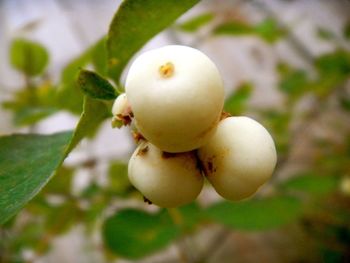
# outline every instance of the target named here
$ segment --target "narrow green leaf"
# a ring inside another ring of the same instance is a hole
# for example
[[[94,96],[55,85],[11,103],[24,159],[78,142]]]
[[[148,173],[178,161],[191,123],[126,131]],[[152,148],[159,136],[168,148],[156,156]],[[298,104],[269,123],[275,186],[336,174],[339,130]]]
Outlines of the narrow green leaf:
[[[194,32],[198,30],[202,27],[206,25],[211,21],[213,20],[214,16],[212,13],[205,13],[201,14],[191,18],[188,20],[178,25],[178,29],[179,29],[186,32]]]
[[[257,200],[249,200],[236,203],[233,203],[225,201],[215,204],[205,210],[207,216],[216,222],[229,226],[236,230],[258,231],[276,228],[290,223],[296,220],[300,215],[302,211],[302,207],[301,202],[297,199],[285,196],[279,196],[275,197]]]
[[[326,194],[337,189],[338,185],[339,185],[338,178],[334,176],[318,176],[312,173],[306,173],[301,175],[294,177],[284,182],[280,185],[281,189],[289,191],[305,192],[310,194],[319,195]]]
[[[102,101],[96,100],[86,96],[84,98],[83,111],[75,130],[71,141],[69,146],[67,150],[67,156],[72,149],[85,137],[95,132],[96,130],[102,122],[102,121],[111,116],[111,114],[108,105]]]
[[[200,1],[198,0],[164,0],[160,1],[156,0],[125,0],[122,3],[113,19],[109,30],[107,42],[107,47],[109,66],[109,76],[118,83],[121,74],[125,66],[133,55],[146,43],[157,34],[169,26],[181,15],[197,3]]]
[[[81,70],[78,77],[77,82],[77,84],[84,93],[92,98],[97,99],[110,100],[114,100],[117,96],[116,91],[112,85],[105,79],[96,73],[92,71],[85,70]]]
[[[224,108],[225,110],[233,115],[238,115],[243,113],[246,107],[246,105],[251,95],[253,88],[252,84],[250,83],[243,83],[237,88],[233,94],[226,99]]]
[[[255,25],[251,25],[240,21],[235,21],[227,22],[218,26],[214,29],[213,33],[217,35],[229,35],[236,36],[251,35],[255,35],[263,39],[268,42],[273,43],[280,39],[284,35],[284,31],[280,28],[277,21],[270,18],[268,18]]]
[[[176,238],[179,234],[179,230],[177,228],[172,222],[168,214],[164,210],[160,213],[152,214],[138,210],[132,209],[125,209],[118,212],[113,216],[106,220],[103,227],[103,238],[105,243],[110,250],[120,256],[133,259],[141,258],[163,248]]]
[[[27,202],[33,198],[48,181],[63,161],[66,149],[72,136],[72,132],[64,132],[51,135],[13,135],[0,137],[0,223],[3,223],[19,211]]]
[[[228,22],[220,25],[215,28],[213,32],[214,34],[219,35],[248,35],[254,33],[254,29],[251,25],[238,21],[231,21],[233,22]]]
[[[14,40],[11,44],[10,51],[10,57],[11,65],[16,69],[20,71],[29,76],[34,76],[38,75],[44,71],[48,63],[49,59],[49,55],[46,49],[41,44],[23,39],[19,38]]]

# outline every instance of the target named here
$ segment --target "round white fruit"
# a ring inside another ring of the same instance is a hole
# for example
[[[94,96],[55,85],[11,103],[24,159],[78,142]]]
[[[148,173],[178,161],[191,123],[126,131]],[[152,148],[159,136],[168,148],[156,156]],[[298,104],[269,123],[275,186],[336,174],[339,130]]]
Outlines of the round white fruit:
[[[202,163],[206,176],[217,192],[223,197],[229,200],[236,201],[246,198],[254,194],[262,184],[268,180],[272,174],[277,161],[277,157],[274,142],[268,131],[260,124],[256,121],[247,117],[228,117],[220,122],[214,135],[205,146],[199,149],[199,157]]]
[[[123,93],[119,95],[115,100],[112,107],[112,112],[113,116],[118,117],[121,115],[124,115],[127,111],[129,106],[126,94],[124,93]]]
[[[168,154],[163,152],[149,142],[142,142],[135,151],[129,161],[128,170],[129,179],[133,186],[141,192],[143,196],[153,203],[161,207],[175,207],[189,203],[197,197],[203,186],[203,178],[201,171],[197,165],[197,160],[194,152]]]
[[[186,46],[170,45],[143,53],[133,62],[127,76],[125,85],[126,93],[134,115],[138,129],[145,138],[162,150],[168,152],[183,152],[193,150],[205,144],[214,132],[220,117],[224,101],[224,92],[223,83],[217,68],[209,58],[198,50]]]

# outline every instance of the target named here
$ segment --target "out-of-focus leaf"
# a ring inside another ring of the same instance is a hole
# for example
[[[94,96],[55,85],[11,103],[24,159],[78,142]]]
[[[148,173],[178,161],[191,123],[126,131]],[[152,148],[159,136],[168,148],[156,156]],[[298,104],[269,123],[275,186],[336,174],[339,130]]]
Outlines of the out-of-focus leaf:
[[[49,55],[46,49],[39,43],[19,38],[14,40],[11,44],[10,51],[10,57],[11,65],[16,69],[20,71],[29,76],[36,76],[44,71],[48,63],[49,59]]]
[[[315,61],[315,65],[320,75],[333,76],[335,76],[343,79],[344,77],[348,77],[350,73],[350,53],[346,51],[342,50],[337,50],[337,51],[327,54],[321,56]]]
[[[329,40],[331,40],[335,38],[334,33],[324,28],[318,28],[317,30],[317,34],[320,39]]]
[[[284,36],[285,32],[279,27],[278,22],[271,18],[268,18],[255,25],[251,25],[243,22],[237,21],[233,21],[222,24],[218,26],[214,29],[213,33],[217,35],[230,35],[234,36],[251,35],[255,35],[263,39],[268,42],[273,43],[280,39],[280,38]]]
[[[235,35],[233,36],[240,35],[248,35],[253,33],[254,32],[254,28],[250,25],[239,21],[231,21],[233,22],[228,22],[220,25],[215,28],[213,32],[214,34],[221,35]]]
[[[103,76],[107,76],[108,72],[108,64],[107,53],[107,49],[106,45],[107,37],[103,37],[100,41],[98,41],[96,45],[92,47],[91,51],[91,55],[92,63],[96,71]]]
[[[257,24],[254,28],[254,30],[261,38],[270,43],[274,43],[275,42],[285,35],[285,31],[281,29],[277,21],[271,18],[268,18]]]
[[[109,249],[118,255],[127,258],[135,259],[143,257],[163,248],[176,238],[179,234],[179,230],[177,228],[172,222],[168,214],[163,211],[159,213],[152,214],[138,210],[130,209],[125,209],[118,212],[113,216],[106,220],[103,227],[103,238],[106,245]]]
[[[290,112],[283,112],[271,110],[261,112],[262,116],[263,124],[269,131],[274,139],[276,146],[277,152],[280,157],[288,152],[290,141],[290,136],[289,125],[292,117]]]
[[[74,173],[74,169],[67,167],[63,166],[61,167],[60,167],[55,176],[49,182],[42,191],[41,194],[53,194],[58,195],[60,194],[65,195],[70,194],[72,181]]]
[[[58,235],[62,234],[66,232],[77,222],[78,218],[79,210],[77,206],[74,202],[66,202],[58,206],[52,207],[51,208],[47,210],[45,214],[46,218],[45,222],[46,232],[51,235]]]
[[[242,114],[245,110],[246,109],[246,105],[251,95],[253,88],[252,84],[250,83],[242,83],[235,91],[235,92],[226,99],[224,108],[225,110],[233,115],[238,115]]]
[[[73,135],[72,139],[66,153],[69,153],[82,139],[90,134],[95,132],[95,131],[99,126],[102,122],[102,121],[111,116],[111,114],[108,105],[102,101],[96,100],[86,96],[84,97],[83,112],[77,125]]]
[[[127,164],[119,162],[114,162],[110,165],[109,169],[108,174],[109,181],[108,188],[112,193],[112,194],[123,195],[127,193],[127,192],[131,187],[131,185],[128,178],[127,165]]]
[[[100,74],[106,74],[103,71],[103,57],[107,50],[103,50],[105,43],[105,38],[103,38],[95,44],[90,47],[80,55],[69,62],[63,70],[61,76],[59,88],[57,94],[57,102],[60,107],[68,110],[76,114],[80,114],[82,111],[83,97],[84,95],[82,91],[77,87],[76,82],[80,69],[86,66],[92,62],[95,67]]]
[[[65,156],[65,151],[72,136],[72,132],[64,132],[51,135],[13,135],[0,137],[0,203],[0,223],[2,224],[19,211],[27,202],[33,198],[48,181],[55,171],[61,164]]]
[[[179,207],[178,210],[180,212],[182,219],[182,224],[185,230],[191,230],[195,228],[205,217],[200,206],[195,202],[192,203],[184,206]]]
[[[350,21],[346,23],[344,27],[344,35],[346,39],[350,39]]]
[[[108,35],[107,43],[107,47],[109,66],[109,75],[117,84],[121,74],[125,66],[133,55],[148,41],[157,34],[169,26],[181,15],[197,3],[198,3],[198,0],[164,0],[160,1],[156,0],[124,0],[120,6],[111,23]]]
[[[332,191],[336,190],[339,184],[339,179],[334,176],[318,176],[312,173],[307,173],[294,177],[280,184],[281,189],[289,191],[305,192],[306,193],[318,195],[326,194]]]
[[[341,107],[345,110],[349,112],[350,112],[350,98],[347,98],[341,97],[340,100]]]
[[[308,79],[306,72],[302,70],[291,70],[291,71],[282,76],[281,75],[281,79],[279,83],[279,89],[285,93],[295,98],[304,94],[309,91],[310,91],[311,87],[311,84]]]
[[[325,54],[321,56],[315,60],[315,67],[317,70],[319,75],[319,79],[315,82],[314,86],[314,90],[316,94],[321,95],[327,95],[331,91],[343,84],[350,76],[350,53],[347,51],[341,50],[337,50],[331,53]]]
[[[92,71],[85,70],[81,70],[78,77],[77,82],[77,84],[84,93],[92,98],[97,99],[109,100],[113,100],[117,97],[117,93],[113,86],[105,79],[96,73]]]
[[[184,22],[179,25],[178,26],[179,29],[186,32],[194,32],[198,30],[202,27],[206,25],[211,21],[213,20],[214,16],[212,13],[207,13],[204,13],[191,18],[188,20]]]
[[[2,104],[5,109],[11,110],[14,114],[14,124],[19,126],[30,125],[35,123],[45,118],[58,111],[55,102],[55,89],[50,85],[45,84],[40,86],[21,90],[15,93],[13,100],[6,101]]]
[[[277,196],[275,197],[257,200],[249,200],[236,203],[233,203],[225,201],[215,204],[206,209],[207,216],[216,222],[229,226],[236,230],[258,231],[276,228],[291,223],[299,217],[302,211],[302,205],[299,200],[291,197],[283,196]]]

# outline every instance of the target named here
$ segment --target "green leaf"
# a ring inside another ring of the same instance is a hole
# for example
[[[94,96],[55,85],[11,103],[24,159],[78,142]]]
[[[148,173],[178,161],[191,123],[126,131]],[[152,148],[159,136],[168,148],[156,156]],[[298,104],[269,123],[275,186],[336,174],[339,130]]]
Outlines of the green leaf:
[[[172,223],[168,214],[164,211],[154,214],[152,214],[138,210],[132,209],[125,209],[118,212],[113,216],[106,220],[103,227],[103,238],[105,243],[110,250],[120,256],[133,259],[141,258],[163,248],[167,245],[179,235],[179,231],[176,226]]]
[[[339,185],[338,178],[334,176],[317,176],[312,173],[307,173],[294,177],[280,184],[281,189],[288,191],[292,191],[303,192],[311,194],[318,195],[326,194],[333,191],[337,189],[338,185]]]
[[[77,82],[77,84],[84,93],[92,98],[97,99],[110,100],[114,100],[117,96],[116,91],[112,85],[105,79],[96,73],[91,71],[85,70],[81,70],[78,77]]]
[[[346,39],[350,39],[350,21],[349,21],[345,24],[344,29],[344,35]]]
[[[231,22],[225,23],[218,26],[214,29],[213,33],[217,35],[232,35],[236,36],[243,35],[248,35],[253,33],[254,32],[254,28],[250,25],[239,21],[233,21]]]
[[[335,37],[334,33],[324,28],[321,28],[321,27],[317,29],[317,34],[320,39],[327,40],[331,40],[335,38]]]
[[[181,15],[197,3],[200,1],[198,0],[164,0],[160,1],[156,0],[124,0],[120,6],[110,25],[107,42],[107,47],[109,66],[109,76],[118,83],[121,74],[125,66],[133,55],[146,43],[157,34],[169,26]]]
[[[337,50],[333,52],[325,54],[321,56],[316,59],[314,64],[316,69],[317,69],[319,78],[314,82],[315,89],[315,93],[321,96],[327,95],[333,90],[344,84],[345,81],[349,79],[350,73],[350,52],[343,50]]]
[[[279,89],[285,93],[294,97],[297,97],[304,94],[306,92],[310,90],[311,86],[311,84],[308,79],[306,72],[302,70],[291,70],[291,71],[282,76],[282,77],[279,83]]]
[[[132,187],[128,178],[127,164],[119,162],[113,162],[110,166],[109,168],[108,175],[109,180],[108,187],[112,194],[119,195],[125,195]]]
[[[209,22],[213,20],[214,16],[212,13],[207,13],[209,12],[205,13],[204,13],[191,18],[188,20],[180,24],[177,28],[183,31],[188,32],[194,32],[198,30],[202,27],[209,23]]]
[[[224,23],[218,26],[214,29],[213,33],[217,35],[229,35],[236,36],[251,35],[255,35],[263,39],[268,42],[273,43],[280,39],[285,33],[279,26],[277,21],[271,18],[268,18],[255,25],[251,25],[240,21],[233,21]]]
[[[249,200],[236,203],[233,203],[225,201],[210,206],[206,211],[207,216],[216,222],[226,225],[236,230],[258,231],[276,228],[290,223],[296,220],[300,215],[302,211],[302,206],[299,200],[291,197],[283,196],[278,196],[274,197],[257,200]]]
[[[178,210],[180,212],[182,219],[182,224],[184,229],[187,230],[193,230],[198,225],[201,220],[205,219],[204,215],[203,215],[201,207],[195,202],[194,202],[187,205],[179,207]]]
[[[103,38],[90,47],[88,49],[68,63],[62,72],[61,77],[59,88],[57,94],[57,102],[60,107],[68,110],[76,114],[81,114],[82,110],[83,99],[84,95],[82,91],[77,87],[76,82],[80,69],[86,66],[92,62],[97,71],[102,74],[105,74],[102,63],[108,63],[102,61],[104,56],[106,52],[105,47],[105,38]],[[101,56],[98,58],[96,57]]]
[[[10,51],[10,57],[11,65],[16,69],[20,71],[29,76],[34,76],[38,75],[44,71],[48,63],[49,59],[49,55],[47,51],[41,44],[23,39],[19,38],[14,40],[11,44]]]
[[[319,57],[315,62],[315,66],[317,69],[320,75],[321,76],[326,75],[324,76],[332,77],[332,76],[344,79],[350,75],[350,54],[348,51],[340,50],[336,50],[336,51],[331,53],[325,54]]]
[[[67,154],[85,137],[90,135],[94,133],[102,122],[102,121],[111,116],[110,107],[105,102],[93,99],[87,96],[84,97],[83,111],[75,130],[71,141],[69,146],[67,150]]]
[[[279,39],[285,35],[285,31],[281,29],[277,21],[271,18],[267,18],[255,26],[254,30],[257,34],[259,36],[266,41],[270,43],[273,43],[279,40]]]
[[[52,178],[41,192],[41,194],[45,194],[64,195],[69,195],[71,191],[72,186],[72,182],[74,174],[74,170],[72,168],[63,166],[59,168],[56,172],[55,176]]]
[[[100,41],[97,42],[95,46],[92,47],[91,53],[91,57],[92,63],[96,71],[97,72],[103,76],[107,76],[108,72],[108,66],[107,49],[106,45],[107,37],[103,37]]]
[[[342,97],[340,97],[339,100],[340,100],[340,104],[343,110],[344,109],[346,111],[350,112],[350,98]]]
[[[0,137],[0,219],[0,224],[2,224],[19,211],[27,202],[33,198],[48,181],[63,161],[66,149],[72,136],[72,132],[64,132],[51,135],[13,135]]]
[[[235,92],[226,99],[224,108],[225,110],[233,115],[237,115],[241,114],[245,111],[246,107],[246,105],[251,95],[253,88],[252,84],[250,83],[242,83],[235,91]]]
[[[20,126],[30,125],[35,123],[45,118],[58,111],[58,107],[55,103],[55,88],[50,85],[45,84],[38,87],[33,87],[20,90],[14,93],[14,97],[10,100],[3,102],[2,105],[5,109],[12,110],[14,119],[14,124]]]

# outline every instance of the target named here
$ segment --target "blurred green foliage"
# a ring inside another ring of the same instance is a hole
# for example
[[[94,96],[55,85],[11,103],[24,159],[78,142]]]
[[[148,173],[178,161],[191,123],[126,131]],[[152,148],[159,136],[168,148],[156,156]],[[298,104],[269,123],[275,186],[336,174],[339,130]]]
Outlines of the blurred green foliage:
[[[200,29],[202,27],[206,25],[214,19],[214,14],[213,14],[209,12],[205,12],[207,13],[203,13],[191,18],[188,20],[180,24],[179,24],[177,28],[183,31],[191,33],[196,31]]]
[[[35,76],[41,74],[45,69],[48,64],[49,59],[49,55],[47,50],[40,44],[35,42],[24,39],[14,39],[11,46],[10,51],[10,60],[13,67],[29,76]]]
[[[134,54],[154,36],[169,26],[182,14],[198,2],[169,0],[159,1],[125,0],[118,10],[110,26],[109,33],[67,64],[58,83],[52,83],[46,72],[49,59],[48,52],[41,44],[23,39],[14,39],[10,49],[10,63],[26,79],[24,88],[14,93],[11,99],[3,103],[2,107],[13,112],[15,125],[29,127],[54,113],[64,110],[81,116],[74,132],[49,135],[13,135],[0,137],[0,223],[0,262],[23,262],[23,249],[32,249],[38,255],[46,254],[54,237],[65,233],[78,224],[83,225],[88,237],[97,231],[101,232],[104,245],[101,249],[109,260],[115,256],[136,259],[149,255],[211,224],[222,224],[227,230],[256,231],[265,231],[293,224],[301,225],[319,246],[321,258],[326,262],[341,262],[349,249],[350,231],[349,194],[339,191],[344,176],[350,175],[350,144],[349,131],[341,132],[337,123],[330,128],[339,133],[340,142],[335,142],[330,139],[321,140],[313,138],[312,144],[313,152],[306,169],[291,174],[290,179],[273,178],[269,184],[269,192],[239,203],[222,201],[203,207],[197,202],[172,210],[159,210],[151,212],[133,208],[115,208],[114,204],[122,200],[142,198],[127,179],[127,164],[119,160],[110,161],[106,186],[93,181],[79,193],[72,194],[72,186],[76,172],[83,167],[93,172],[98,160],[90,160],[75,167],[59,167],[63,160],[83,138],[95,136],[101,123],[111,116],[112,101],[122,89],[119,83],[121,73]],[[279,79],[275,89],[283,94],[286,103],[277,108],[259,109],[250,106],[250,99],[254,92],[253,82],[244,82],[237,86],[225,101],[225,111],[233,115],[253,114],[265,125],[275,139],[278,155],[277,175],[288,164],[297,137],[308,129],[311,122],[327,110],[326,106],[335,100],[341,113],[350,112],[350,97],[343,87],[350,76],[350,51],[338,49],[308,61],[316,74],[310,74],[309,70],[294,67],[283,61],[276,66],[276,73]],[[260,22],[254,23],[228,20],[216,25],[209,35],[216,37],[224,36],[235,37],[248,36],[261,38],[271,45],[291,34],[274,18],[268,17]],[[174,26],[174,30],[193,33],[214,21],[220,14],[202,13]],[[301,113],[295,110],[302,101],[309,96],[315,100],[315,110]],[[319,37],[332,43],[336,38],[332,32],[319,27],[316,33]],[[348,23],[344,27],[344,38],[349,39],[350,27]],[[19,216],[12,217],[28,202]],[[295,130],[295,121],[301,124]],[[46,184],[40,193],[36,194]]]

